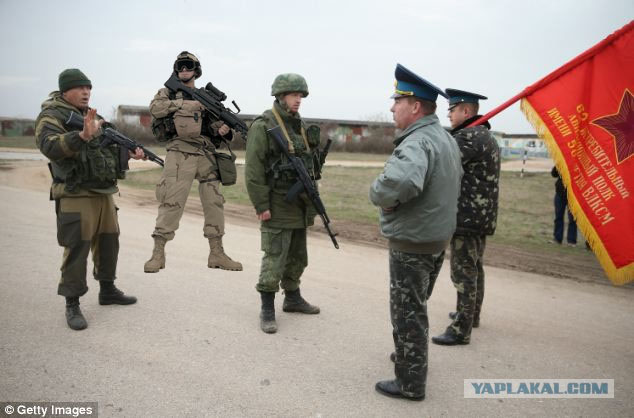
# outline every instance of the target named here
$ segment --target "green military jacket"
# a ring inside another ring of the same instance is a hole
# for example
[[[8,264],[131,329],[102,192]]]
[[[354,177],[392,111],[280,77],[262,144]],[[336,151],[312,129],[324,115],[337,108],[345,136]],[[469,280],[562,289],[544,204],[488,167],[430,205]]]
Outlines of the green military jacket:
[[[51,189],[51,197],[55,199],[66,197],[83,197],[117,193],[117,178],[124,178],[125,173],[121,170],[120,163],[119,147],[115,145],[102,148],[99,145],[102,139],[100,134],[87,143],[79,137],[79,130],[73,130],[65,125],[71,112],[75,112],[82,115],[81,111],[64,100],[60,91],[53,91],[42,104],[40,113],[36,121],[36,143],[41,152],[49,159],[53,178],[53,183]],[[97,115],[98,120],[103,120],[101,116]]]
[[[266,130],[279,125],[271,109],[267,110],[252,123],[248,133],[245,173],[246,185],[249,197],[255,209],[258,214],[270,210],[272,215],[270,220],[262,222],[263,226],[275,228],[298,229],[313,225],[316,212],[312,204],[303,193],[294,201],[288,203],[285,199],[286,195],[297,179],[293,171],[285,167],[288,162]],[[290,137],[295,154],[302,158],[309,173],[314,174],[313,155],[319,144],[318,138],[307,140],[304,124],[299,114],[292,115],[284,109],[275,101],[273,106],[280,116]]]

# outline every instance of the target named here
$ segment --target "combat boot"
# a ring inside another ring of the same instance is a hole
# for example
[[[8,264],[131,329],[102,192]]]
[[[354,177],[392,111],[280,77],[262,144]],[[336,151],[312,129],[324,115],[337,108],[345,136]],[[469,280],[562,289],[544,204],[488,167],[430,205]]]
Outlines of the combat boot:
[[[208,259],[208,268],[219,268],[225,270],[238,271],[242,271],[243,268],[241,263],[233,260],[225,254],[222,243],[222,237],[215,237],[213,238],[209,238],[210,251]]]
[[[74,330],[82,330],[87,328],[88,324],[81,311],[79,305],[79,297],[66,297],[66,307],[65,314],[68,326]]]
[[[127,296],[120,290],[115,286],[113,281],[100,280],[99,283],[100,283],[99,304],[102,305],[109,305],[113,304],[122,305],[128,305],[133,304],[137,302],[137,298],[133,296]]]
[[[166,243],[167,242],[165,238],[158,236],[154,236],[154,247],[151,258],[145,263],[144,268],[144,272],[149,273],[154,273],[159,272],[159,270],[165,268],[165,251],[164,251]]]
[[[285,298],[283,304],[283,312],[298,312],[306,314],[320,314],[320,308],[316,306],[310,304],[301,296],[299,288],[293,291],[285,290]]]
[[[263,332],[272,334],[277,332],[277,326],[275,318],[275,310],[274,306],[275,292],[261,292],[261,299],[260,326]]]
[[[464,345],[469,344],[470,340],[470,336],[466,338],[457,334],[451,327],[448,327],[446,331],[442,335],[432,337],[432,343],[439,345],[446,345],[450,346],[457,345]]]
[[[400,389],[398,384],[396,380],[386,380],[377,382],[375,386],[376,391],[383,395],[395,398],[399,398],[404,399],[415,401],[422,401],[425,399],[425,395],[415,396],[409,396],[404,394]]]
[[[472,328],[478,328],[479,326],[479,314],[478,316],[474,316],[474,318],[472,324]],[[449,318],[452,320],[455,320],[458,312],[450,312],[449,314]]]

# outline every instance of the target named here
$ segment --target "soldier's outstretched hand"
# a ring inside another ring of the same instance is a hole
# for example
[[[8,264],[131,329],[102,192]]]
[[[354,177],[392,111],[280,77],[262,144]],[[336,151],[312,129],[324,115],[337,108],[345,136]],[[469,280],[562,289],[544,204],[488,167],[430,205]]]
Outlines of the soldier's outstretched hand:
[[[87,113],[84,117],[84,121],[83,130],[79,134],[80,138],[86,142],[90,141],[101,128],[104,121],[102,120],[96,121],[96,109],[89,109]]]

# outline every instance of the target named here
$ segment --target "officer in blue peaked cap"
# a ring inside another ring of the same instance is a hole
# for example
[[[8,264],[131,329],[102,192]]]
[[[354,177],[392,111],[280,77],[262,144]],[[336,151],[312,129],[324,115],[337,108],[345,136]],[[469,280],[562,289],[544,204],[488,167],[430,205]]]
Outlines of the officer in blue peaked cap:
[[[452,130],[458,127],[462,127],[466,121],[472,122],[474,117],[478,115],[479,105],[479,100],[486,100],[488,97],[478,94],[462,90],[447,88],[445,91],[448,98],[449,105],[448,112],[448,117],[451,124]]]
[[[390,98],[406,97],[411,96],[430,101],[435,102],[439,94],[447,99],[449,97],[442,90],[426,80],[412,72],[401,64],[397,64],[395,71],[395,92]]]
[[[485,277],[483,262],[487,235],[493,235],[497,224],[500,168],[500,151],[496,140],[490,132],[490,125],[487,120],[474,126],[470,126],[482,117],[478,116],[479,102],[488,98],[479,94],[457,89],[446,89],[449,103],[448,117],[451,124],[451,133],[460,148],[463,160],[463,176],[461,180],[461,193],[459,198],[456,230],[450,242],[451,262],[451,279],[457,291],[457,310],[450,313],[451,323],[442,334],[432,337],[432,343],[440,345],[465,345],[470,343],[472,329],[479,326],[485,287],[484,283]]]
[[[444,251],[455,229],[458,198],[460,194],[460,180],[462,173],[460,151],[456,142],[442,126],[436,113],[436,101],[439,95],[447,97],[442,90],[398,63],[395,72],[396,81],[391,110],[397,131],[393,142],[395,149],[384,165],[384,170],[371,185],[369,195],[370,201],[380,209],[379,219],[382,235],[389,240],[390,312],[393,328],[394,351],[390,357],[395,363],[393,379],[378,381],[375,386],[377,392],[386,396],[421,401],[425,398],[427,383],[429,321],[427,314],[427,303],[444,260]]]
[[[397,129],[405,129],[412,124],[418,119],[426,115],[433,115],[436,111],[436,102],[438,95],[447,97],[444,91],[416,74],[400,64],[397,64],[395,71],[395,93],[391,96],[395,101],[391,109]],[[405,101],[400,99],[409,98]],[[417,108],[408,109],[413,106]]]
[[[446,93],[445,97],[448,97],[450,109],[454,107],[460,103],[473,103],[478,104],[480,100],[485,100],[488,98],[479,94],[456,89],[447,88],[445,91]]]

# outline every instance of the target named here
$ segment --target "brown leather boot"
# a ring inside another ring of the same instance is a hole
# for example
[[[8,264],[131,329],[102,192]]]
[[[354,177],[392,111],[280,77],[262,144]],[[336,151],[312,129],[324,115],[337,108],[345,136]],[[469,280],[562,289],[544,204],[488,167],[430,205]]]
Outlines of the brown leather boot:
[[[144,272],[149,273],[155,273],[160,271],[158,270],[165,268],[165,251],[164,251],[166,243],[167,242],[165,238],[158,236],[154,236],[154,247],[152,255],[150,259],[145,263],[144,268]]]
[[[241,263],[233,260],[225,254],[222,243],[222,237],[216,237],[214,238],[209,238],[210,252],[208,259],[208,268],[219,268],[225,270],[238,271],[242,271],[243,268]]]

